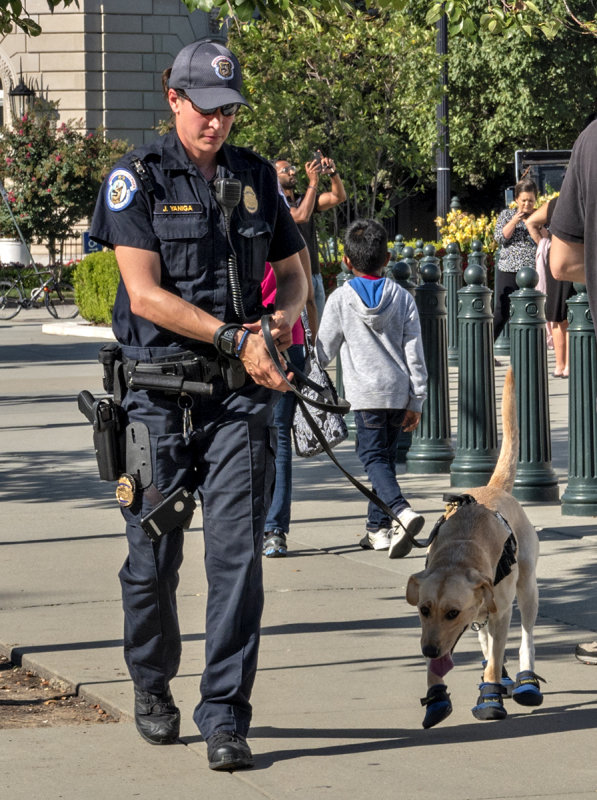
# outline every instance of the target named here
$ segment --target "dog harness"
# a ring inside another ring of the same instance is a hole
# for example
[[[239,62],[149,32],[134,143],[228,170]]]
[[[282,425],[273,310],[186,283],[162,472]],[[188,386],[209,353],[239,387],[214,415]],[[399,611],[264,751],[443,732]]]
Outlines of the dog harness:
[[[516,562],[517,543],[513,532],[507,520],[497,511],[492,511],[493,514],[509,534],[504,544],[501,556],[496,567],[493,583],[494,587],[508,575],[512,572],[512,567]],[[446,505],[446,513],[441,516],[435,524],[429,537],[428,544],[431,544],[438,534],[442,525],[446,519],[446,515],[450,512],[458,509],[464,505],[477,504],[476,498],[469,494],[457,494],[445,493],[442,498]]]

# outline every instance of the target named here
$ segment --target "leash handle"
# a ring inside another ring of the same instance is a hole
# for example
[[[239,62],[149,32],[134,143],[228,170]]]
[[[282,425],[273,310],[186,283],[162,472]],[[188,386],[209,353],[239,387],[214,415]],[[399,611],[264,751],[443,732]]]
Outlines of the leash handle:
[[[386,504],[372,491],[345,469],[335,456],[325,437],[307,408],[307,404],[320,408],[345,414],[351,406],[345,401],[339,401],[345,403],[342,407],[327,403],[322,403],[305,398],[287,378],[279,363],[278,356],[270,329],[270,320],[269,316],[263,316],[261,322],[264,338],[268,351],[279,372],[296,396],[296,401],[300,408],[313,433],[324,451],[337,467],[360,493],[376,505],[383,513],[396,522],[406,531],[406,529],[392,509]],[[426,548],[429,542],[422,543],[416,540],[412,535],[408,534],[413,547]],[[317,391],[321,392],[323,388],[306,379],[306,383]],[[295,369],[292,364],[288,362],[291,369]],[[302,375],[298,369],[297,374]]]

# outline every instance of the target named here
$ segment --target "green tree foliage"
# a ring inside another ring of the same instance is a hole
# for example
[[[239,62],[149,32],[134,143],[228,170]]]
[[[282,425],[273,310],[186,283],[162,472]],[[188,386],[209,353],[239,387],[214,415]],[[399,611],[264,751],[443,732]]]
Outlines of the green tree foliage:
[[[124,141],[105,139],[101,130],[85,134],[71,121],[58,126],[45,115],[37,116],[33,114],[25,115],[12,129],[0,127],[0,179],[6,188],[12,211],[26,240],[46,244],[49,250],[51,263],[55,263],[63,241],[74,235],[77,223],[91,215],[101,182],[113,163],[129,148]],[[6,236],[6,214],[2,222],[2,232]]]
[[[449,57],[450,150],[455,174],[465,183],[478,187],[494,176],[501,175],[514,158],[514,152],[519,149],[569,149],[582,128],[588,114],[597,110],[597,60],[593,38],[563,29],[554,41],[549,42],[542,36],[529,37],[519,30],[506,40],[482,33],[476,43],[460,38],[449,41]]]
[[[595,7],[588,3],[569,0],[486,0],[480,12],[474,0],[417,0],[413,3],[406,0],[372,0],[365,2],[348,2],[344,0],[233,0],[183,0],[190,11],[198,9],[209,11],[212,7],[219,8],[222,16],[233,13],[240,21],[249,21],[257,10],[264,19],[280,21],[291,17],[300,10],[306,10],[314,20],[318,15],[334,12],[345,13],[355,8],[372,7],[382,11],[391,10],[408,13],[414,8],[422,11],[427,25],[432,27],[444,13],[449,19],[450,35],[474,39],[481,31],[508,36],[519,29],[530,35],[537,30],[549,39],[553,38],[563,26],[571,26],[595,36],[597,32]]]
[[[334,159],[348,191],[347,221],[358,216],[385,216],[394,205],[430,175],[432,146],[436,135],[434,110],[438,92],[438,60],[434,57],[435,41],[433,33],[414,25],[407,16],[395,11],[373,18],[363,13],[342,14],[330,12],[316,31],[298,17],[230,29],[230,46],[242,62],[245,92],[255,112],[242,111],[233,130],[234,142],[249,146],[266,157],[285,156],[299,167],[299,182],[304,176],[303,166],[317,148]]]
[[[42,30],[38,22],[33,19],[30,15],[23,0],[0,0],[0,33],[5,34],[11,33],[14,25],[29,35],[36,36],[40,34]],[[48,9],[53,12],[55,8],[60,6],[67,7],[73,4],[79,8],[78,0],[47,0]]]

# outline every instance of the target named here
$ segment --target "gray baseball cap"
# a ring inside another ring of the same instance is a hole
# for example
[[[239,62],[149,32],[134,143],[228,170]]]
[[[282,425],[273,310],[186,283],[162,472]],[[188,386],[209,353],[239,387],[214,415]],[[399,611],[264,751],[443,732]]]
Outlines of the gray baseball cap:
[[[241,69],[237,58],[221,43],[210,40],[202,40],[186,46],[178,53],[173,64],[168,84],[169,88],[183,90],[197,107],[207,109],[233,103],[239,103],[252,108],[240,92],[242,85]]]

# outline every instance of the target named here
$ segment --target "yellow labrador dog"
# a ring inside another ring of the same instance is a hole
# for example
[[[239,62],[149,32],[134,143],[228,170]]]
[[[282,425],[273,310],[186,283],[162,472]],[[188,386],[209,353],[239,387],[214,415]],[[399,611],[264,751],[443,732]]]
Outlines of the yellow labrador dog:
[[[534,650],[533,631],[538,608],[536,573],[539,545],[536,532],[519,503],[511,496],[516,471],[519,443],[513,371],[510,367],[506,377],[502,402],[503,438],[498,462],[487,486],[470,490],[465,494],[445,497],[450,501],[447,512],[438,522],[434,530],[425,569],[409,578],[406,593],[407,602],[418,607],[422,628],[421,647],[428,664],[428,693],[421,703],[427,707],[423,727],[429,728],[446,718],[453,711],[444,677],[453,666],[452,651],[468,626],[477,631],[486,663],[477,704],[472,710],[474,717],[483,720],[503,719],[507,713],[502,699],[511,687],[514,701],[527,706],[541,705],[543,698],[539,685],[540,678],[534,671]],[[504,654],[515,595],[520,611],[522,630],[519,670],[514,683],[504,670]]]

